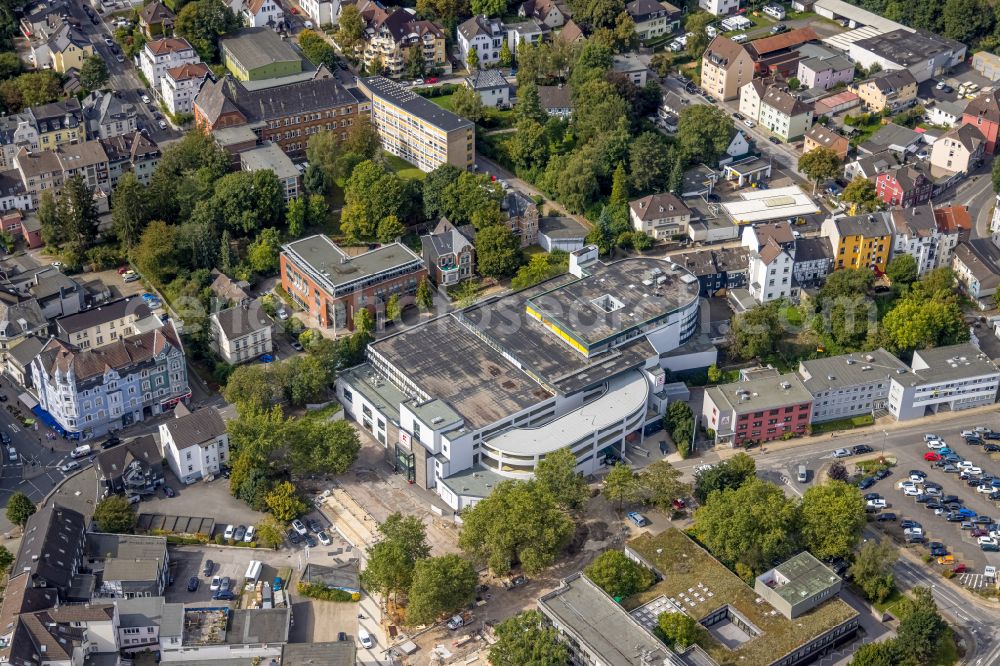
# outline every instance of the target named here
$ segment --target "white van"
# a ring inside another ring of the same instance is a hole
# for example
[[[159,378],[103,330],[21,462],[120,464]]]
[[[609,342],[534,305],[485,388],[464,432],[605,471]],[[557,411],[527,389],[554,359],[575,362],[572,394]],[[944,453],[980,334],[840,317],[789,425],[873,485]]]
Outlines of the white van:
[[[362,627],[358,627],[358,637],[359,641],[364,648],[369,649],[374,647],[375,643],[372,637],[367,630]]]
[[[746,33],[739,33],[734,35],[730,38],[734,43],[741,44],[747,41],[748,37]]]
[[[87,445],[82,445],[77,447],[72,450],[71,455],[72,458],[81,458],[89,455],[93,452],[91,447],[88,443]]]
[[[255,583],[258,581],[262,570],[262,563],[257,560],[251,560],[248,566],[248,568],[245,574],[245,580]]]
[[[808,468],[804,465],[799,465],[798,470],[798,474],[797,478],[799,483],[806,483],[808,479]]]

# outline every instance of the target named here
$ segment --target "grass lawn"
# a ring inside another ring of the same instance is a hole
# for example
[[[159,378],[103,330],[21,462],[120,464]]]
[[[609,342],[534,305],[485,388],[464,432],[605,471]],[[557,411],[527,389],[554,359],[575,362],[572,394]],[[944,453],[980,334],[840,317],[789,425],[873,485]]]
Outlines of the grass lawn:
[[[895,615],[894,611],[895,611],[899,603],[904,599],[904,595],[897,589],[894,589],[892,594],[887,599],[882,602],[872,604],[877,611],[889,613]],[[860,594],[860,590],[856,590],[859,594]]]
[[[438,105],[447,110],[454,112],[454,108],[452,100],[453,94],[434,97],[428,97],[427,99],[432,102]]]
[[[426,178],[426,174],[417,167],[399,157],[383,151],[383,158],[388,168],[402,178],[410,180],[422,180]]]
[[[841,430],[845,430],[872,425],[874,421],[870,413],[853,417],[842,419],[818,423],[812,425],[812,434],[817,434]]]

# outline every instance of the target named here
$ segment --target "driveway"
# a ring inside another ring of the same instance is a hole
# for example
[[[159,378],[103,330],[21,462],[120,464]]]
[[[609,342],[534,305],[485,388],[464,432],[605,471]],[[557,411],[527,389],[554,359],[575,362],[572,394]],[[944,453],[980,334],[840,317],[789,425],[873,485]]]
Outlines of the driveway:
[[[177,492],[174,498],[168,498],[158,493],[155,498],[145,500],[138,505],[138,513],[144,513],[206,517],[214,519],[216,524],[216,531],[224,531],[227,524],[242,525],[256,525],[266,514],[255,511],[242,501],[232,496],[229,491],[228,480],[220,477],[210,482],[200,481],[190,485],[181,484],[171,470],[167,469],[165,473],[166,483]]]

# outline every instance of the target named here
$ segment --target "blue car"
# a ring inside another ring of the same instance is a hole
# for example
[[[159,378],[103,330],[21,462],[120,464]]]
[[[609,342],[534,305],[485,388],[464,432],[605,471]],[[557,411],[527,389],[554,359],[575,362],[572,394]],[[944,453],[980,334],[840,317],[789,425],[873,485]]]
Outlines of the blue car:
[[[946,447],[945,447],[938,450],[937,453],[943,457],[948,455],[954,453],[950,448]]]
[[[963,507],[957,511],[957,514],[965,518],[972,518],[976,516],[976,512],[970,509]]]
[[[274,359],[273,355],[269,354],[264,354],[259,357],[259,361],[262,363],[270,363],[274,361]]]
[[[283,589],[283,581],[281,577],[275,577],[273,581],[272,589],[275,591],[279,591]]]
[[[864,477],[859,483],[858,487],[863,490],[867,489],[871,487],[875,484],[876,480],[872,477]]]

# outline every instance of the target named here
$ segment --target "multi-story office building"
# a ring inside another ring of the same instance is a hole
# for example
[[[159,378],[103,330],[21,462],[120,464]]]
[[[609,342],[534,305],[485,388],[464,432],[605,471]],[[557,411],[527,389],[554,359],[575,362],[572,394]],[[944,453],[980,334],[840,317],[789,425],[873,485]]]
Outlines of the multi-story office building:
[[[339,375],[336,392],[347,413],[389,450],[398,471],[419,486],[432,490],[456,511],[475,503],[505,478],[530,478],[538,462],[551,452],[568,446],[577,458],[577,470],[589,475],[623,452],[626,441],[641,441],[647,424],[660,422],[669,396],[664,391],[665,371],[705,367],[715,361],[715,348],[687,344],[698,331],[699,284],[696,277],[683,268],[658,258],[635,257],[608,264],[597,261],[597,247],[589,246],[570,254],[570,275],[448,314],[370,344],[367,363]]]
[[[372,102],[372,121],[379,134],[384,149],[410,162],[427,173],[446,162],[465,170],[475,163],[475,124],[448,111],[392,81],[383,77],[359,78],[359,88]]]
[[[914,353],[910,371],[892,375],[888,404],[890,413],[898,420],[908,420],[945,411],[952,412],[995,403],[1000,379],[1000,368],[977,347],[969,342],[956,345],[919,350]]]
[[[414,294],[419,283],[427,274],[423,259],[401,243],[393,243],[353,256],[344,251],[324,235],[315,235],[286,244],[280,256],[281,285],[319,326],[352,330],[355,313],[363,307],[380,314],[385,302],[394,294],[402,296]]]
[[[871,352],[851,354],[800,361],[798,372],[805,387],[813,397],[812,422],[818,422],[842,419],[875,412],[886,408],[891,379],[899,373],[909,370],[903,362],[884,349],[878,349]]]
[[[32,363],[33,384],[36,388],[41,418],[50,427],[72,439],[92,439],[171,409],[179,402],[190,397],[183,347],[171,321],[161,328],[120,339],[116,342],[97,348],[81,349],[55,338],[50,339]]]
[[[789,436],[805,434],[811,419],[813,398],[797,374],[791,373],[779,375],[777,371],[767,371],[754,378],[708,388],[705,392],[702,415],[702,424],[715,432],[715,443],[738,447],[754,442],[765,442]]]
[[[271,87],[250,90],[230,74],[216,81],[206,81],[194,101],[195,123],[206,131],[246,127],[252,131],[258,143],[269,141],[278,144],[289,157],[296,159],[304,157],[306,145],[310,136],[324,130],[333,132],[341,139],[346,138],[347,130],[358,115],[362,105],[357,98],[341,85],[325,67],[320,67],[312,79]]]

